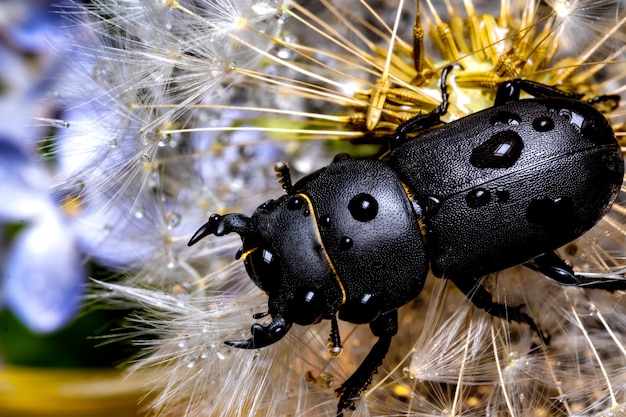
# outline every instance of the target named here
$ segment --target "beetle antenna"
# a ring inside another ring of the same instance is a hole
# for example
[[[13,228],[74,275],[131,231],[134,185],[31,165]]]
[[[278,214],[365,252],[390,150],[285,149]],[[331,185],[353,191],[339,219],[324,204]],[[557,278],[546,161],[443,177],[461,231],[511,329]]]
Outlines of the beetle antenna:
[[[292,189],[290,170],[287,162],[279,161],[274,164],[274,168],[275,174],[278,179],[278,182],[287,193],[290,193]]]

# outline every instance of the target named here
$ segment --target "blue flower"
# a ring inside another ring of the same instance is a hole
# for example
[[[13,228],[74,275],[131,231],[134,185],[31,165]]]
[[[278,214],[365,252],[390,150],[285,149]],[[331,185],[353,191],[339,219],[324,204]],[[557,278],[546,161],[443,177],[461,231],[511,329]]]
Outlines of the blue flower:
[[[74,234],[59,207],[49,193],[49,179],[46,171],[13,142],[5,137],[0,137],[0,193],[3,197],[0,203],[0,224],[20,223],[24,226],[5,253],[6,261],[2,270],[0,305],[5,305],[32,331],[40,333],[54,332],[69,322],[80,308],[83,289],[86,278],[86,271],[82,260],[83,256],[77,247]]]

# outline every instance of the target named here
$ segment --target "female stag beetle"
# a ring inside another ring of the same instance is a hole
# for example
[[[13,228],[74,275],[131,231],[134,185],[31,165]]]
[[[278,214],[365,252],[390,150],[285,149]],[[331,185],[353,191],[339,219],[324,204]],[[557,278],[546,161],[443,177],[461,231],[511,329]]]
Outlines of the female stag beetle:
[[[293,324],[308,325],[327,319],[331,321],[330,354],[335,356],[342,350],[336,318],[356,324],[368,323],[378,340],[356,371],[336,390],[340,396],[337,415],[350,408],[380,366],[397,331],[397,309],[420,295],[429,267],[437,277],[449,279],[478,307],[497,317],[528,324],[542,339],[543,335],[533,320],[518,307],[497,303],[480,283],[481,276],[520,264],[536,270],[557,283],[613,290],[625,287],[619,277],[600,280],[575,273],[553,250],[581,236],[605,215],[616,198],[624,176],[624,160],[610,124],[591,104],[598,101],[619,103],[619,96],[601,96],[583,103],[578,96],[539,83],[520,79],[505,82],[499,87],[493,107],[446,124],[439,119],[447,112],[448,100],[446,81],[450,66],[441,75],[442,103],[430,113],[419,115],[400,125],[390,138],[390,160],[354,159],[344,153],[336,156],[332,163],[292,184],[286,163],[274,166],[287,194],[261,204],[250,218],[242,214],[212,215],[190,240],[189,246],[208,235],[240,234],[243,245],[238,253],[252,281],[269,296],[267,313],[256,314],[254,318],[271,315],[270,325],[253,324],[251,339],[224,342],[231,346],[246,349],[263,348],[283,338]],[[521,90],[536,98],[519,100]]]

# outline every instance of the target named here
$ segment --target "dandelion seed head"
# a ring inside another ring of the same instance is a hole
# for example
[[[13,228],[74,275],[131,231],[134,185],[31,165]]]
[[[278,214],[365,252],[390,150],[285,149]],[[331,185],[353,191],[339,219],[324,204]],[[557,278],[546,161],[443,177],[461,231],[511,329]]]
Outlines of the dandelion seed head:
[[[136,309],[127,332],[144,350],[131,366],[134,371],[155,370],[154,387],[159,393],[151,407],[164,415],[335,415],[335,390],[358,365],[375,340],[366,326],[342,326],[343,355],[332,359],[327,352],[328,324],[292,329],[285,341],[254,352],[229,348],[223,341],[248,338],[253,315],[267,310],[267,301],[232,257],[242,243],[236,236],[204,240],[189,250],[185,242],[210,213],[251,212],[260,202],[281,192],[270,166],[277,160],[289,160],[295,178],[328,163],[331,153],[351,146],[336,139],[379,143],[403,121],[436,107],[442,98],[438,85],[439,68],[460,62],[450,78],[451,101],[449,121],[492,105],[495,88],[502,81],[520,76],[593,96],[623,85],[624,72],[616,70],[618,57],[592,53],[580,59],[567,53],[566,38],[576,33],[570,23],[583,13],[572,1],[568,10],[557,1],[548,9],[534,3],[503,2],[499,17],[491,5],[484,13],[470,3],[453,2],[447,11],[421,4],[425,56],[419,69],[413,64],[411,31],[416,11],[409,5],[407,19],[392,44],[392,25],[397,5],[378,4],[372,11],[359,2],[305,4],[267,0],[171,1],[101,1],[71,10],[87,22],[86,42],[75,49],[81,72],[57,96],[69,105],[61,120],[69,120],[56,151],[61,170],[58,181],[69,210],[82,219],[76,230],[100,261],[127,273],[121,284],[102,284],[102,297],[111,306]],[[450,284],[430,276],[420,298],[400,311],[400,330],[384,363],[354,415],[477,415],[484,414],[587,415],[611,408],[610,396],[619,400],[624,380],[616,371],[603,376],[598,365],[624,370],[624,355],[614,348],[626,328],[620,294],[557,287],[521,267],[490,276],[484,283],[499,302],[523,307],[552,336],[551,347],[540,347],[529,328],[493,319],[475,308]],[[560,252],[579,271],[608,274],[624,268],[623,211],[620,204],[599,226]],[[598,72],[616,72],[607,83],[596,83]],[[604,20],[599,27],[619,30],[619,20]],[[92,97],[87,104],[77,104],[76,97]]]

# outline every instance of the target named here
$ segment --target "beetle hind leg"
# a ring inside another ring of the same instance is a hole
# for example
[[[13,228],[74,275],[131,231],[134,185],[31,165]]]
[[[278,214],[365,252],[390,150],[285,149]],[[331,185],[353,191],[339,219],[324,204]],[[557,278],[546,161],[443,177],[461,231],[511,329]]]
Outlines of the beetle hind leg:
[[[547,278],[562,286],[574,286],[612,291],[621,290],[626,290],[626,277],[622,274],[583,274],[575,273],[572,268],[554,252],[545,252],[524,265],[529,268],[539,272]]]
[[[494,302],[492,298],[492,294],[487,291],[478,280],[466,279],[452,280],[459,290],[463,292],[468,299],[477,307],[496,317],[528,325],[538,336],[544,344],[549,344],[550,335],[545,335],[529,315],[521,311],[523,305],[513,306],[505,304]]]
[[[581,94],[565,92],[555,87],[529,80],[523,79],[513,79],[502,83],[498,88],[494,103],[494,107],[520,100],[520,93],[523,91],[535,97],[551,98],[569,98],[578,99],[583,98]]]

